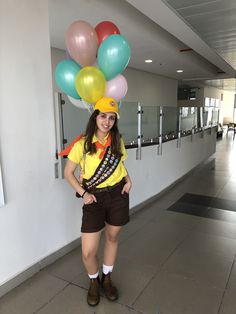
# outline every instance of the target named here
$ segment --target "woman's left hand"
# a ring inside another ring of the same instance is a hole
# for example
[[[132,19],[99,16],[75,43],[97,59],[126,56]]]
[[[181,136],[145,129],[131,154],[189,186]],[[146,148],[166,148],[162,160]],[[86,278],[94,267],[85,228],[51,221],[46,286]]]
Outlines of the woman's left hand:
[[[131,180],[128,180],[123,187],[121,194],[128,193],[129,193],[130,190],[132,186],[132,184]]]

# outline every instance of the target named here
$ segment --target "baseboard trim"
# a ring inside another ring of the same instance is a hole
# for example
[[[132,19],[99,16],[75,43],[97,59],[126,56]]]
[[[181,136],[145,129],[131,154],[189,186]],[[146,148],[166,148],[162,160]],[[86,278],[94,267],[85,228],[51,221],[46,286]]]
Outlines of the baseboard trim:
[[[27,269],[8,281],[2,285],[0,287],[0,297],[1,297],[28,279],[47,266],[51,264],[74,249],[80,246],[81,242],[81,238],[79,238],[59,249],[53,253],[47,256]]]

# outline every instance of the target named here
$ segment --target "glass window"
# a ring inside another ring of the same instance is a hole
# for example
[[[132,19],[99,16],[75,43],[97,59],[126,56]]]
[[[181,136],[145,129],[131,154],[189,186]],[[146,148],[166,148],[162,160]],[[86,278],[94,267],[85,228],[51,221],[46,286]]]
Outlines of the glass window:
[[[213,108],[211,107],[207,107],[209,108],[203,108],[203,125],[204,127],[208,127],[212,125],[212,116]]]
[[[182,108],[182,114],[181,127],[182,131],[187,131],[192,129],[192,128],[197,126],[197,120],[196,122],[197,116],[196,111],[194,107],[188,107],[187,114],[184,114],[183,116],[183,109],[187,109],[186,108]]]
[[[219,119],[219,109],[218,108],[214,108],[212,114],[212,124],[213,126],[218,125]]]
[[[179,112],[179,108],[175,107],[171,107],[165,106],[163,108],[163,135],[176,135],[178,131],[178,124]]]
[[[62,94],[62,100],[64,100],[64,104],[61,106],[62,114],[62,122],[63,140],[64,146],[67,146],[67,144],[72,142],[78,135],[84,132],[88,121],[91,114],[88,110],[89,109],[84,109],[78,108],[69,101],[68,97],[64,94]]]
[[[119,110],[120,118],[119,122],[118,124],[120,133],[121,133],[124,140],[125,144],[135,144],[137,143],[138,125],[138,103],[136,102],[121,102],[121,106]]]
[[[142,126],[143,142],[150,142],[157,141],[159,134],[159,128],[160,112],[160,108],[156,106],[152,106],[142,105],[142,109],[143,113],[142,118]]]
[[[205,98],[205,107],[209,107],[210,105],[210,98],[206,97]]]

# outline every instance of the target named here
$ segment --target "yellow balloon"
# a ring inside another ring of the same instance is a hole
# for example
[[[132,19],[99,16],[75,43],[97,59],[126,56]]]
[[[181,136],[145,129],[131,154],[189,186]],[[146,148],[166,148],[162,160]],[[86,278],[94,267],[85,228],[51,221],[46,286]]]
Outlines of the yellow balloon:
[[[81,98],[85,100],[87,102],[92,104],[96,102],[101,98],[104,96],[106,83],[105,77],[101,71],[98,68],[90,66],[87,66],[80,70],[75,79],[75,87]]]

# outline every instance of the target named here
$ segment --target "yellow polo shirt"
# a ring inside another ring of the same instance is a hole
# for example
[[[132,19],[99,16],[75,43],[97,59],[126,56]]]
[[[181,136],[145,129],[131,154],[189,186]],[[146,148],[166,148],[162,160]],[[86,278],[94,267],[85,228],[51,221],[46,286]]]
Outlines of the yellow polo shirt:
[[[91,155],[87,153],[85,160],[85,168],[84,165],[84,160],[83,156],[84,152],[84,138],[82,138],[77,142],[75,143],[70,152],[68,156],[68,159],[75,163],[80,165],[80,168],[84,170],[83,178],[88,179],[92,176],[100,163],[102,159],[98,158],[102,150],[98,148],[95,154]],[[127,176],[127,172],[124,166],[123,161],[127,158],[127,154],[125,148],[123,140],[121,138],[121,152],[123,155],[117,167],[113,173],[103,182],[96,187],[101,188],[109,186],[112,186],[121,181],[123,177]],[[94,135],[92,142],[99,141],[97,137]]]

